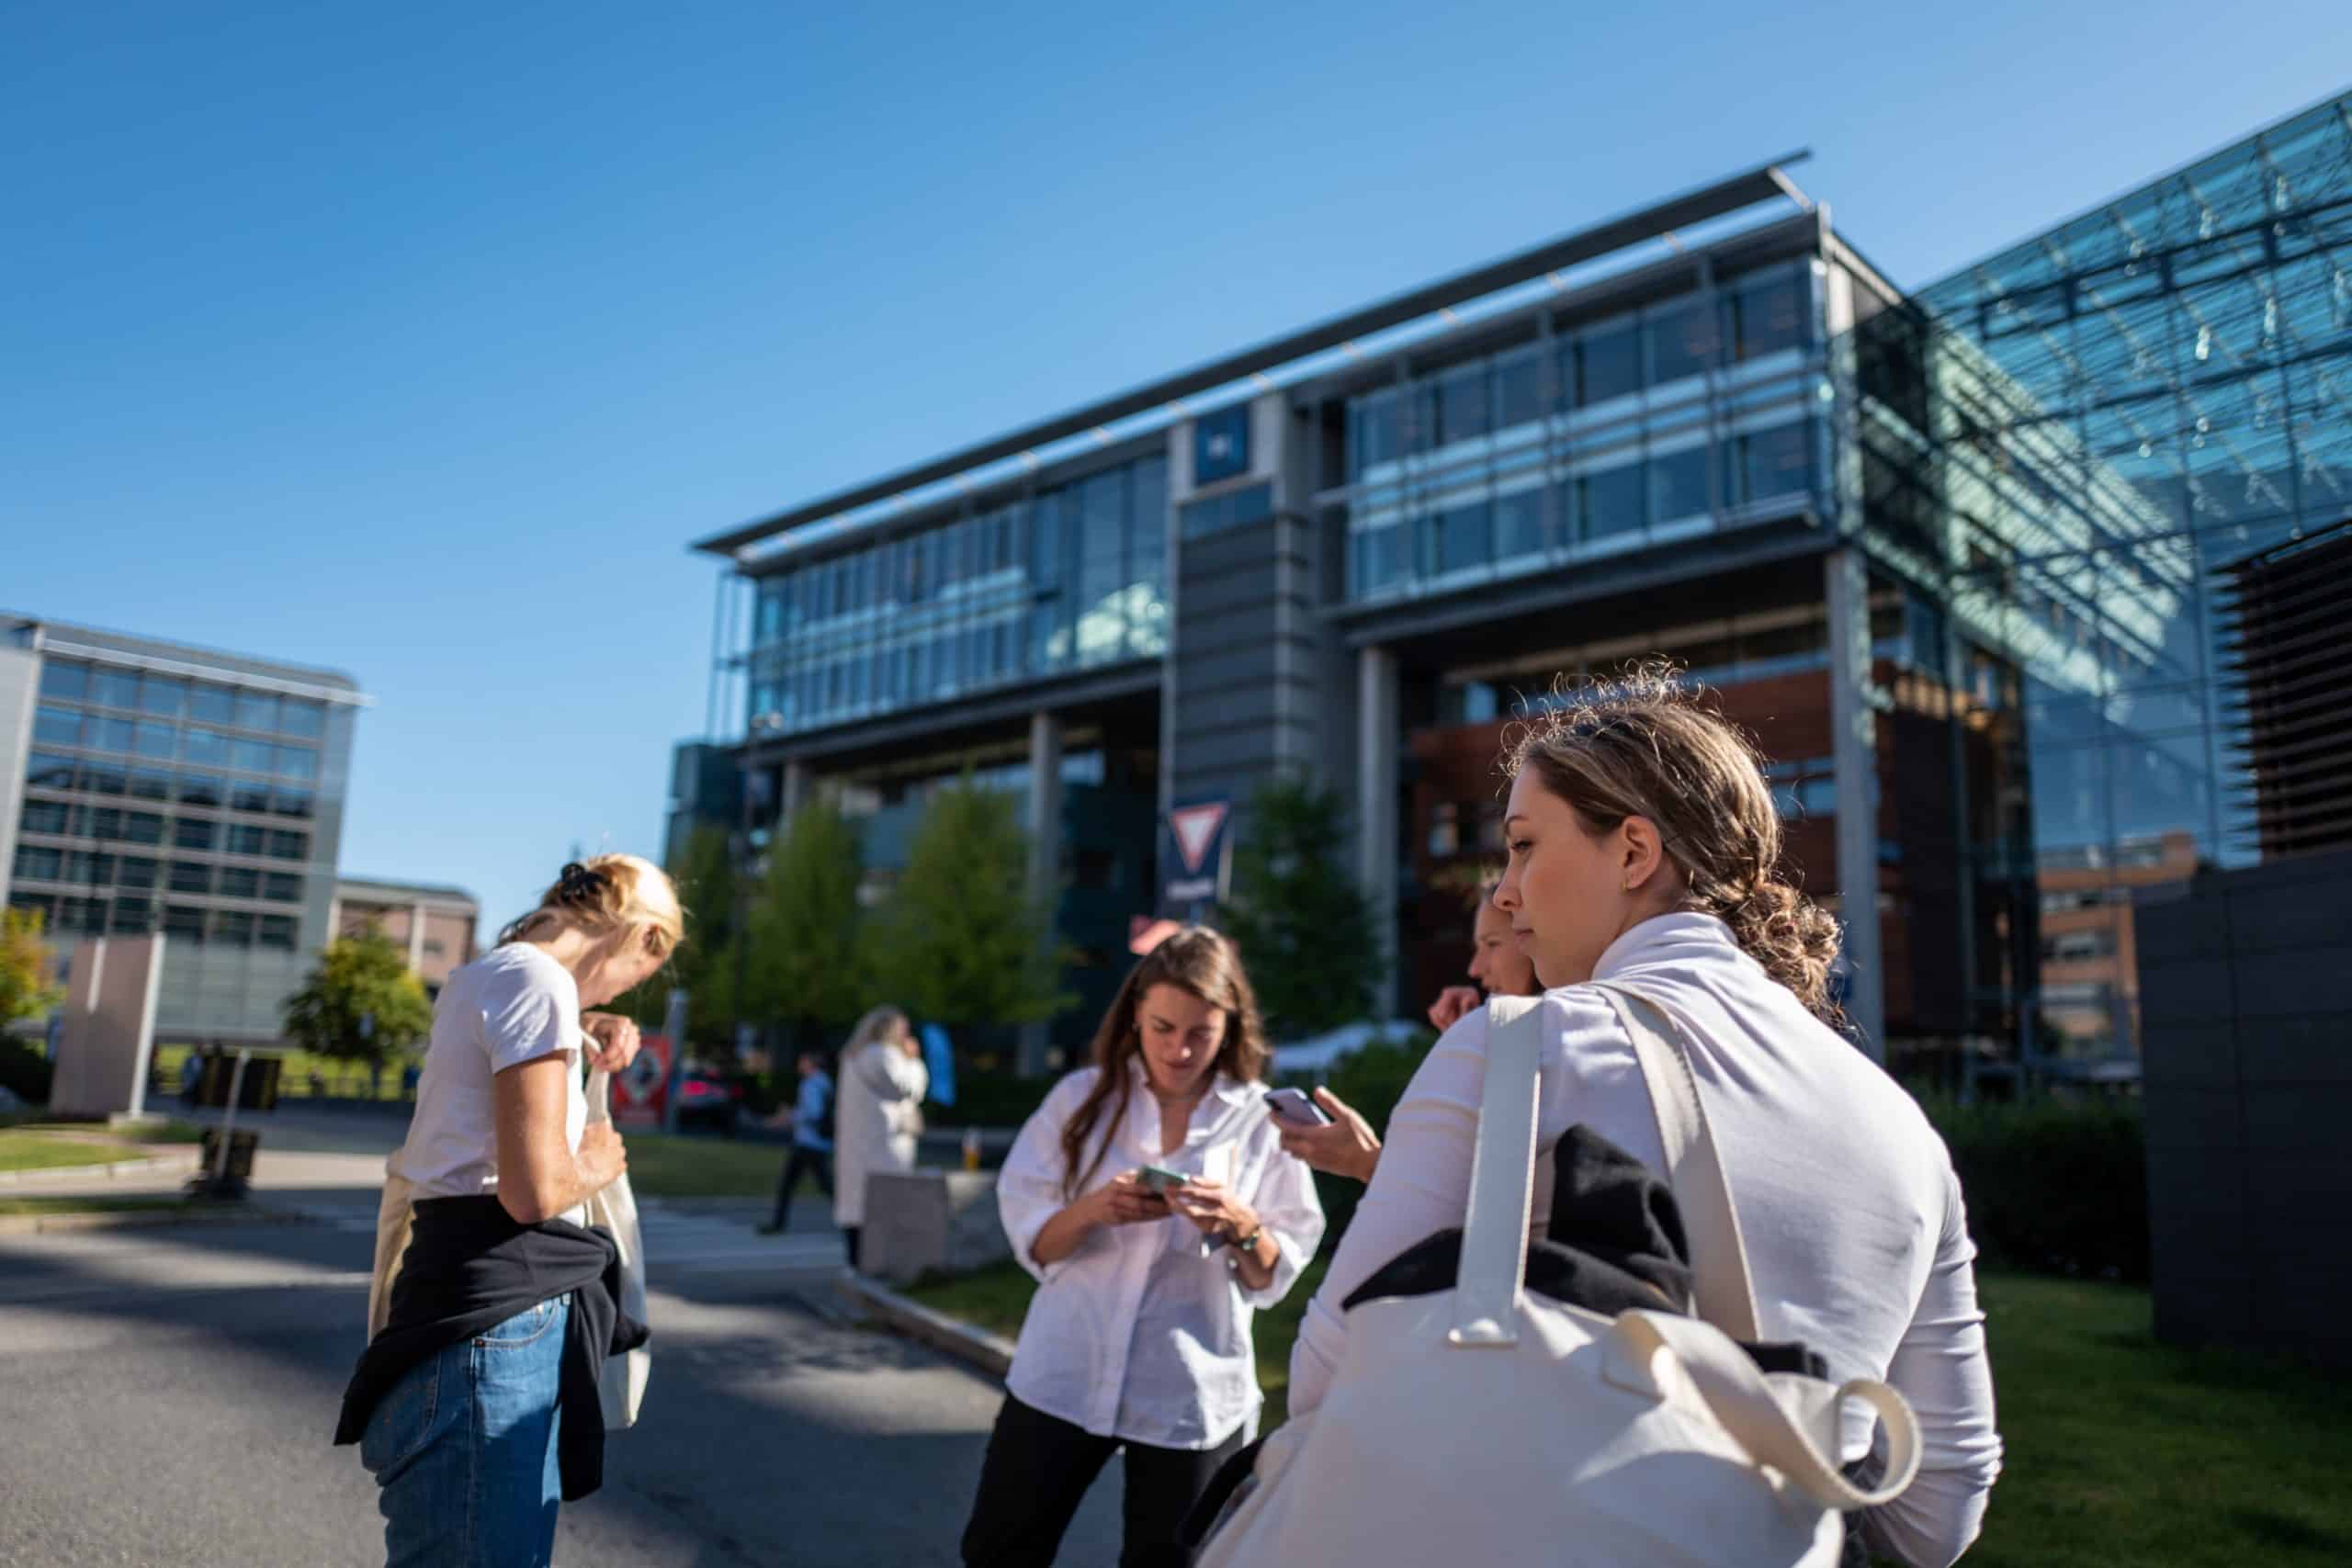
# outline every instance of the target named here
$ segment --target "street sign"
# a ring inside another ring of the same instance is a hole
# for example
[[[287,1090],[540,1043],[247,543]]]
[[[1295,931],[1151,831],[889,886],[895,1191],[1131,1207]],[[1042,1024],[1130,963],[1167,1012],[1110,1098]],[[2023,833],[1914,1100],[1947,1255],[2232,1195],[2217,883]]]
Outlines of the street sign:
[[[662,1126],[668,1096],[673,1051],[672,1040],[664,1034],[642,1034],[639,1051],[628,1066],[612,1078],[612,1120],[616,1126]]]
[[[1229,874],[1230,847],[1227,829],[1231,818],[1231,800],[1215,796],[1176,806],[1168,814],[1161,862],[1161,899],[1163,907],[1179,908],[1217,902],[1225,897]]]

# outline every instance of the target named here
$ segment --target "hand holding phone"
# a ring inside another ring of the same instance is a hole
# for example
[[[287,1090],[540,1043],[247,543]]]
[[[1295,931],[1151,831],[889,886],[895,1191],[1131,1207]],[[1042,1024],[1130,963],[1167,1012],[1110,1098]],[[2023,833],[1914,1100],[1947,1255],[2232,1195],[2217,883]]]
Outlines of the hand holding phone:
[[[1185,1174],[1155,1165],[1146,1165],[1138,1169],[1136,1176],[1139,1183],[1153,1192],[1164,1195],[1171,1189],[1182,1186],[1193,1179]]]
[[[1334,1119],[1302,1090],[1295,1088],[1281,1088],[1269,1092],[1263,1097],[1275,1118],[1285,1124],[1301,1127],[1317,1127],[1330,1125]]]

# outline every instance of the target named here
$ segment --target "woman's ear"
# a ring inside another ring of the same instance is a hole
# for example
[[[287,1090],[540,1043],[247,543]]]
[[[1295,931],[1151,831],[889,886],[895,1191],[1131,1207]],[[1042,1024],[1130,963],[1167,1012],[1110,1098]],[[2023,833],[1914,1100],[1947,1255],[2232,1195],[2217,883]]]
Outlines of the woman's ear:
[[[1619,828],[1621,869],[1623,891],[1632,892],[1643,888],[1660,869],[1665,860],[1661,837],[1655,823],[1646,818],[1636,815],[1627,817]]]

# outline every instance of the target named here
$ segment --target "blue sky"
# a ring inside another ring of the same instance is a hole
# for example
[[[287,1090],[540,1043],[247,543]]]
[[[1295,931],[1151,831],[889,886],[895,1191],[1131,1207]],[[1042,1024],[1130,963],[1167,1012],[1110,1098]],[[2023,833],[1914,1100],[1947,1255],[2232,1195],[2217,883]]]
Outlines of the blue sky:
[[[702,728],[714,568],[684,552],[687,540],[1804,145],[1816,152],[1797,177],[1896,281],[1914,286],[2346,85],[2352,12],[2341,0],[2270,0],[2256,13],[2167,1],[1955,7],[1690,3],[1670,6],[1314,4],[1174,7],[715,5],[131,6],[0,6],[0,604],[21,611],[351,671],[378,700],[359,726],[343,869],[470,886],[493,925],[525,905],[573,845],[654,850],[671,741]]]

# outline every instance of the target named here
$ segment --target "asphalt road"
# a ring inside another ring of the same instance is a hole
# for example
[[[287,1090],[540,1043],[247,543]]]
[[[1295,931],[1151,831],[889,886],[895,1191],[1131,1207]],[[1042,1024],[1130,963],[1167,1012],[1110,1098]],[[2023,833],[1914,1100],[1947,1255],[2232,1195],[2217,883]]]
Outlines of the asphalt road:
[[[0,1566],[71,1568],[85,1564],[326,1568],[383,1562],[374,1485],[351,1450],[328,1446],[342,1387],[359,1348],[372,1235],[372,1195],[320,1198],[311,1225],[188,1226],[67,1235],[0,1235]],[[596,1568],[951,1564],[1001,1391],[991,1382],[896,1338],[842,1320],[831,1289],[831,1234],[771,1241],[751,1235],[755,1204],[739,1212],[647,1216],[656,1337],[653,1375],[640,1424],[610,1440],[605,1490],[563,1510],[555,1561]],[[1117,1558],[1117,1465],[1098,1483],[1063,1549],[1063,1563],[1106,1564]]]

